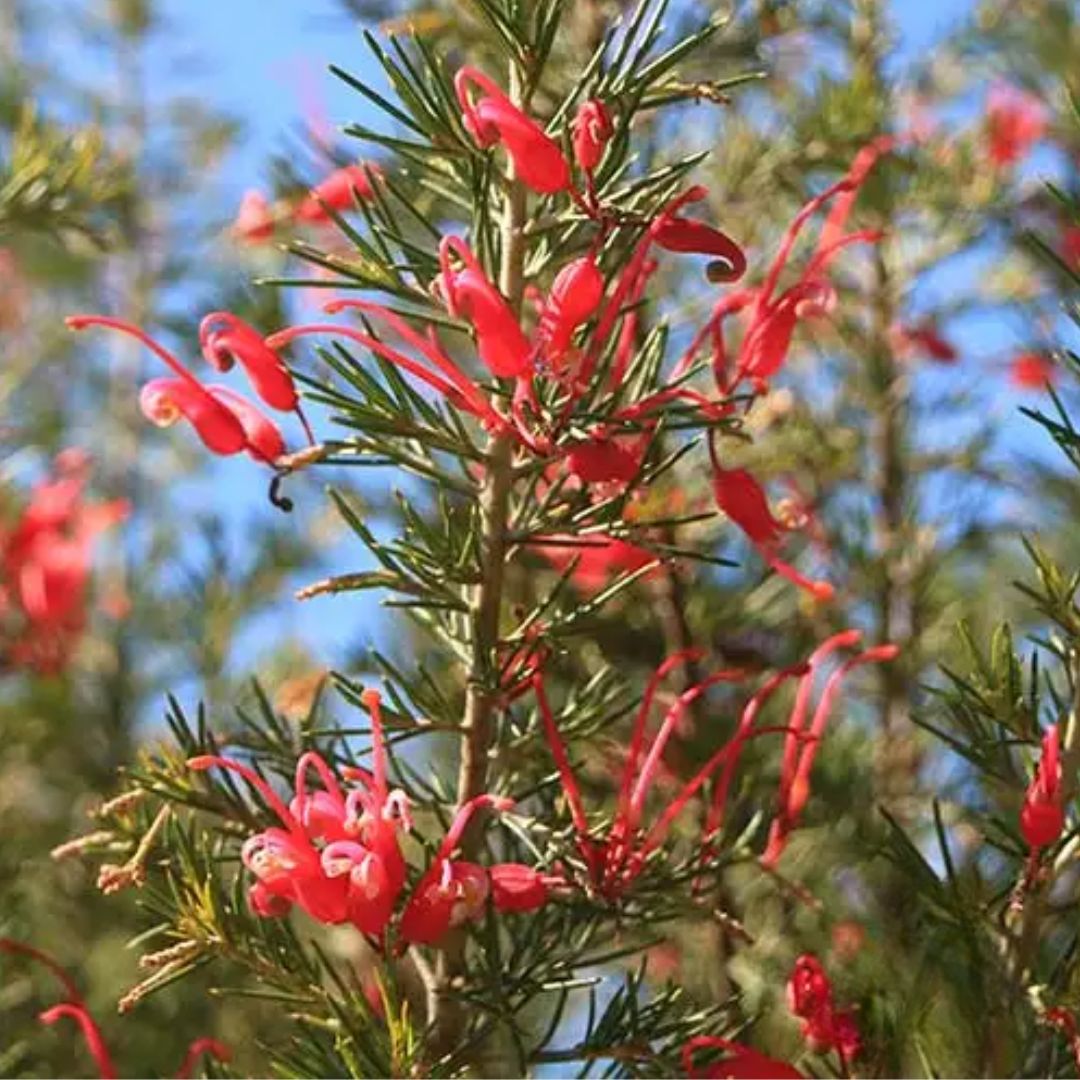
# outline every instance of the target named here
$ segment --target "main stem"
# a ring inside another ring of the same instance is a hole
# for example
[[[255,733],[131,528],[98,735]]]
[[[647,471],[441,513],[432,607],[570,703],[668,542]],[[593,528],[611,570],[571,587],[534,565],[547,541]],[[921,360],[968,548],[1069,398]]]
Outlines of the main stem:
[[[505,577],[512,470],[513,441],[507,433],[491,434],[486,450],[485,470],[479,496],[481,521],[480,554],[480,580],[470,599],[470,654],[457,791],[459,807],[486,791],[493,724],[498,696],[498,646]],[[506,196],[501,233],[500,287],[516,315],[520,315],[524,286],[526,191],[511,172]],[[436,1058],[449,1050],[461,1032],[461,1008],[444,993],[463,974],[465,938],[460,936],[450,942],[440,958],[436,994],[429,997],[433,1010],[430,1048]],[[475,858],[482,823],[477,816],[466,831],[461,844],[463,859]],[[509,97],[516,105],[524,106],[522,75],[516,64],[510,64]]]

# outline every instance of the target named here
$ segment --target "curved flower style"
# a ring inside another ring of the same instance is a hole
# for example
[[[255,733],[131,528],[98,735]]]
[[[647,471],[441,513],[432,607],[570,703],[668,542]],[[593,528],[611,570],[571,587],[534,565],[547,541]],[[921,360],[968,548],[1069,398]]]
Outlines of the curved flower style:
[[[890,342],[897,357],[904,359],[911,359],[923,356],[941,364],[953,364],[960,356],[954,345],[943,336],[933,321],[923,321],[915,324],[897,324],[890,332]]]
[[[1027,790],[1020,816],[1021,831],[1032,852],[1054,843],[1060,838],[1065,826],[1065,813],[1062,785],[1062,765],[1060,755],[1060,730],[1055,724],[1044,734],[1042,742],[1042,755],[1033,778]]]
[[[43,1011],[38,1018],[42,1023],[50,1026],[65,1018],[74,1020],[80,1029],[87,1047],[98,1069],[101,1080],[117,1080],[118,1071],[100,1029],[89,1012],[82,997],[70,975],[47,955],[28,945],[8,938],[0,938],[0,952],[24,956],[41,964],[50,970],[62,985],[67,995],[67,1000]],[[203,1037],[192,1042],[175,1076],[180,1080],[190,1077],[199,1058],[205,1053],[222,1061],[229,1061],[231,1057],[230,1049],[215,1039]]]
[[[786,735],[780,776],[778,812],[772,823],[762,863],[774,867],[784,849],[789,833],[796,825],[810,794],[810,780],[814,761],[821,744],[830,713],[846,676],[854,669],[865,664],[891,661],[900,653],[898,647],[889,643],[873,646],[847,659],[829,676],[813,713],[807,722],[815,678],[827,658],[838,649],[853,647],[861,641],[861,633],[851,630],[830,637],[810,655],[797,692]]]
[[[787,985],[787,998],[790,1011],[802,1021],[802,1034],[809,1048],[820,1054],[836,1049],[845,1064],[858,1056],[861,1049],[861,1037],[853,1011],[849,1009],[839,1010],[834,1005],[832,985],[819,960],[811,954],[804,954],[798,957]]]
[[[693,1037],[684,1044],[681,1051],[684,1073],[692,1080],[766,1080],[798,1080],[804,1075],[788,1063],[767,1057],[756,1050],[743,1044],[716,1036],[701,1035]],[[721,1050],[727,1055],[720,1061],[702,1068],[694,1068],[694,1054],[700,1050]]]
[[[714,282],[732,282],[742,277],[747,267],[746,257],[740,246],[724,233],[704,222],[671,213],[660,216],[654,235],[654,242],[661,248],[674,252],[710,255],[715,259],[708,266],[708,278]],[[707,189],[697,186],[690,189],[680,200],[680,205],[704,199],[707,195]]]
[[[715,684],[741,682],[747,674],[737,669],[715,672],[681,693],[663,715],[659,728],[646,749],[646,724],[662,681],[677,667],[702,658],[698,650],[688,650],[671,655],[655,672],[647,686],[635,718],[619,790],[615,815],[606,837],[598,840],[590,830],[579,786],[569,760],[569,756],[545,692],[542,674],[535,675],[533,682],[545,734],[557,768],[591,886],[605,899],[614,900],[625,894],[644,869],[648,857],[660,847],[673,824],[689,802],[721,766],[735,763],[747,739],[788,730],[784,728],[762,727],[753,732],[741,732],[725,743],[669,802],[655,823],[645,831],[642,826],[646,800],[661,766],[663,753],[689,705]]]
[[[125,519],[130,509],[124,499],[95,504],[84,502],[84,492],[90,469],[90,458],[81,450],[69,449],[56,456],[54,476],[37,485],[13,527],[0,531],[0,610],[18,624],[12,628],[10,639],[0,643],[0,653],[8,664],[29,667],[44,674],[56,673],[66,667],[87,623],[87,599],[94,544],[100,534]]]
[[[515,175],[525,184],[538,194],[553,194],[569,189],[571,185],[570,167],[557,142],[543,132],[539,125],[511,102],[499,86],[476,68],[463,67],[456,74],[454,84],[466,129],[481,148],[487,148],[498,142],[504,147],[514,166]]]
[[[73,331],[99,326],[128,335],[147,347],[172,370],[176,378],[154,379],[140,393],[140,407],[147,419],[159,426],[169,426],[182,417],[192,425],[203,444],[213,453],[227,457],[245,451],[257,461],[272,466],[286,445],[278,428],[251,403],[227,387],[204,385],[181,361],[134,324],[102,315],[75,315],[64,320]],[[222,371],[238,358],[260,395],[267,394],[283,402],[284,379],[293,382],[281,363],[252,328],[235,317],[221,311],[206,318],[200,332],[205,356]],[[300,412],[295,396],[290,409]]]
[[[307,751],[297,762],[293,798],[287,806],[256,772],[234,759],[209,755],[190,759],[187,766],[198,771],[220,766],[238,774],[257,790],[284,827],[271,827],[245,840],[241,853],[243,864],[256,878],[249,891],[250,908],[261,917],[281,917],[297,905],[316,921],[332,924],[349,923],[384,946],[407,883],[408,868],[400,846],[400,833],[413,828],[408,798],[402,791],[389,788],[380,694],[368,689],[361,698],[372,719],[372,770],[349,768],[345,774],[360,785],[346,794],[332,770],[318,754]],[[399,940],[405,943],[438,945],[448,932],[481,913],[490,895],[498,911],[530,912],[546,902],[551,878],[520,864],[498,864],[489,868],[452,858],[471,817],[479,808],[510,809],[512,800],[483,794],[464,805],[457,813],[435,857],[406,900],[396,927]],[[322,790],[309,792],[306,774],[313,768],[323,783]]]

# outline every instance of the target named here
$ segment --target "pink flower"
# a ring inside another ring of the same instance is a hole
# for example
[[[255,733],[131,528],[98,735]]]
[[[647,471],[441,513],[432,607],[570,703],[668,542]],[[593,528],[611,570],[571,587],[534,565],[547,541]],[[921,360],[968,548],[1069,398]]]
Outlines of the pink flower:
[[[992,163],[999,168],[1013,165],[1026,156],[1034,144],[1042,138],[1047,126],[1046,110],[1042,102],[1033,95],[1015,87],[999,83],[992,87],[987,100],[987,153]]]
[[[1020,817],[1021,832],[1032,851],[1054,843],[1060,838],[1065,826],[1065,812],[1062,789],[1062,765],[1060,757],[1060,730],[1055,724],[1047,730],[1042,739],[1042,755],[1026,793]]]
[[[554,371],[558,372],[563,368],[566,354],[570,351],[575,332],[596,313],[604,294],[604,279],[591,253],[574,260],[562,267],[554,280],[542,311],[537,332],[538,343],[545,358]]]
[[[618,538],[592,534],[581,537],[554,534],[539,538],[529,546],[561,572],[565,572],[576,560],[571,579],[582,590],[590,592],[601,588],[617,575],[635,572],[660,561],[659,556],[649,550]]]
[[[529,117],[509,100],[498,85],[474,67],[464,67],[457,72],[454,82],[464,125],[479,147],[486,148],[498,143],[504,147],[513,164],[515,175],[531,189],[540,194],[555,194],[571,187],[570,168],[558,144],[551,138]]]
[[[468,245],[457,237],[446,237],[440,244],[441,274],[439,284],[451,315],[463,317],[474,328],[479,356],[492,374],[504,378],[518,378],[532,374],[532,349],[507,301],[485,274]],[[451,263],[454,256],[463,264],[461,269],[455,269]]]

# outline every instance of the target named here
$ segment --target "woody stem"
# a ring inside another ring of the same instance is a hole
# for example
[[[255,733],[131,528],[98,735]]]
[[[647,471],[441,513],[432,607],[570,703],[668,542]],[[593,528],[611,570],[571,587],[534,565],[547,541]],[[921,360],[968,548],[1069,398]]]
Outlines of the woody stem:
[[[498,647],[508,541],[509,506],[513,477],[512,462],[513,442],[507,431],[491,434],[486,449],[485,469],[479,496],[481,522],[479,584],[474,587],[469,601],[470,649],[457,794],[459,808],[486,790],[493,721],[498,699]],[[520,315],[524,286],[526,191],[510,172],[501,231],[500,287],[515,313]],[[444,993],[465,970],[464,938],[451,941],[439,960],[438,982],[441,993],[432,1000],[435,1015],[428,1017],[432,1027],[430,1046],[435,1057],[446,1053],[461,1033],[460,1010]],[[474,858],[478,843],[480,819],[478,815],[466,830],[460,845],[463,859]],[[511,63],[508,95],[518,107],[524,105],[522,74],[517,65]]]

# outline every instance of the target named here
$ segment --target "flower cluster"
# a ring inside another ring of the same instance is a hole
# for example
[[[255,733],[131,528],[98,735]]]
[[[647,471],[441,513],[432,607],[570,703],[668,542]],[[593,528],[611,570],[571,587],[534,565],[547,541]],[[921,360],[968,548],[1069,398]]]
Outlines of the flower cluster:
[[[3,627],[0,652],[4,664],[53,674],[65,668],[86,627],[88,591],[94,543],[100,534],[126,518],[128,503],[119,500],[103,503],[88,503],[84,496],[92,462],[83,450],[69,449],[56,456],[53,476],[37,485],[12,526],[0,526],[0,623]]]
[[[128,334],[151,350],[173,373],[173,377],[152,379],[143,386],[139,400],[143,415],[156,426],[169,427],[182,418],[191,424],[204,445],[213,453],[226,456],[244,452],[260,463],[272,466],[287,452],[284,437],[278,426],[253,403],[224,384],[204,384],[180,360],[134,324],[104,316],[78,315],[67,317],[66,324],[75,331],[97,326]],[[203,318],[198,333],[203,358],[219,372],[226,372],[239,363],[258,398],[272,410],[296,413],[312,442],[311,431],[302,410],[293,378],[281,359],[253,327],[229,312],[213,312]]]
[[[801,1020],[802,1033],[808,1047],[816,1053],[825,1053],[835,1050],[845,1064],[858,1056],[861,1049],[861,1037],[853,1010],[835,1008],[832,984],[818,959],[809,953],[798,957],[787,985],[787,998],[790,1011]]]
[[[714,852],[714,840],[722,826],[727,797],[743,747],[752,738],[781,733],[785,738],[777,809],[762,862],[769,867],[776,864],[808,798],[813,761],[844,676],[860,664],[890,660],[898,653],[894,645],[875,646],[847,659],[829,676],[813,714],[809,711],[816,676],[832,652],[857,645],[861,635],[853,630],[829,638],[804,664],[775,674],[747,701],[732,737],[714,752],[693,777],[673,796],[650,828],[643,827],[646,802],[661,765],[666,748],[690,705],[715,685],[743,682],[748,674],[740,669],[722,670],[704,678],[678,695],[664,714],[650,742],[647,735],[648,720],[663,680],[684,664],[704,658],[697,649],[673,654],[657,669],[648,684],[633,723],[614,818],[604,839],[597,838],[590,829],[581,793],[564,740],[546,694],[542,673],[535,674],[533,681],[543,727],[562,784],[590,887],[609,900],[625,895],[689,802],[717,774],[700,850],[703,865]],[[799,678],[793,709],[785,726],[758,725],[763,706],[787,680]]]
[[[67,996],[64,1001],[42,1012],[39,1018],[42,1023],[50,1026],[62,1019],[71,1019],[78,1025],[87,1047],[98,1069],[101,1080],[117,1080],[118,1071],[100,1029],[90,1013],[76,985],[68,973],[49,957],[31,946],[8,938],[0,938],[0,952],[26,957],[46,967],[62,985]],[[175,1076],[180,1080],[191,1076],[201,1056],[209,1055],[221,1061],[228,1061],[231,1057],[230,1049],[216,1040],[203,1037],[192,1042]]]
[[[413,828],[409,801],[404,792],[390,789],[379,692],[369,689],[362,698],[372,717],[372,771],[351,767],[346,773],[359,785],[347,793],[327,763],[315,752],[304,753],[297,763],[294,796],[287,806],[262,777],[241,762],[218,756],[193,757],[187,765],[196,771],[219,767],[238,773],[260,794],[281,823],[246,839],[241,859],[255,879],[248,893],[252,911],[263,917],[283,916],[296,906],[320,923],[349,923],[384,947],[392,923],[401,944],[438,945],[450,930],[481,915],[489,898],[500,911],[531,911],[547,902],[549,879],[529,867],[509,862],[488,867],[453,857],[473,813],[484,808],[508,810],[512,801],[484,794],[461,806],[432,860],[413,888],[407,890],[408,866],[401,848],[401,835]],[[322,782],[321,790],[308,792],[307,770],[314,769]]]

